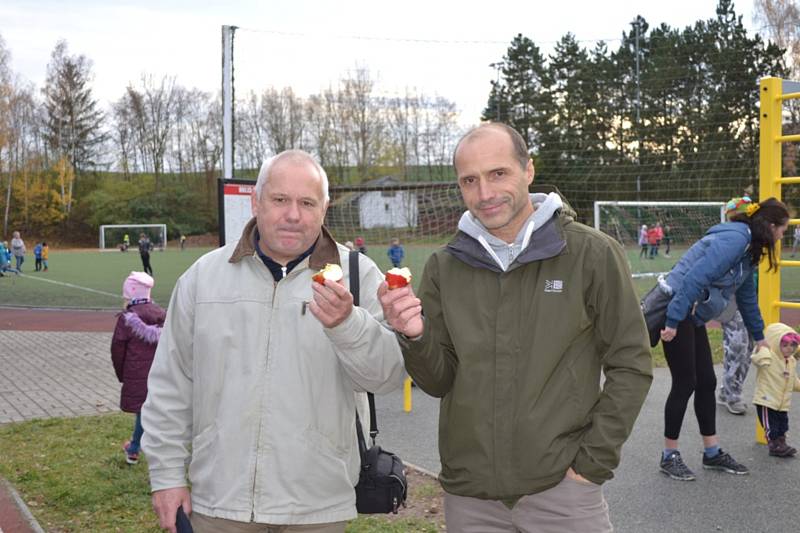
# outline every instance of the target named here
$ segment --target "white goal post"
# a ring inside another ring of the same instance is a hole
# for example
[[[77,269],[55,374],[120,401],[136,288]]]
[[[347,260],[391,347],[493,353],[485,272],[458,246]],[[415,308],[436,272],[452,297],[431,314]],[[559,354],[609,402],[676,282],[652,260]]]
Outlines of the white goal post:
[[[602,206],[637,207],[711,207],[718,206],[720,211],[720,222],[725,222],[725,202],[687,202],[665,201],[594,201],[594,225],[595,229],[600,230],[600,211]]]
[[[167,228],[166,224],[112,224],[108,225],[101,225],[99,229],[99,246],[100,250],[106,250],[106,230],[126,230],[129,234],[130,242],[130,246],[135,247],[139,239],[139,230],[144,229],[149,231],[144,232],[151,237],[154,247],[158,248],[165,249],[167,245]],[[123,242],[121,236],[117,242],[111,242],[111,246],[115,249]],[[154,234],[158,237],[153,238]],[[154,229],[158,231],[151,231]]]

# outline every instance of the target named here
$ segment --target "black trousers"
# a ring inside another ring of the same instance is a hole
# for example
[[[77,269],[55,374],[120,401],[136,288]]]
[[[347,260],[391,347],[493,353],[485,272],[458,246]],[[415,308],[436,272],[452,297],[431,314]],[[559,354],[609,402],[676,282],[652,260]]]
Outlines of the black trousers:
[[[142,253],[140,254],[143,266],[144,272],[152,276],[153,274],[152,268],[150,264],[150,254],[148,253]]]
[[[665,405],[665,427],[664,436],[669,439],[678,440],[689,399],[694,393],[694,408],[701,435],[706,436],[716,435],[716,411],[715,398],[716,378],[714,370],[711,351],[705,326],[696,326],[690,317],[680,323],[677,328],[677,334],[671,342],[662,342],[666,359],[669,367],[672,379],[672,386]]]
[[[756,404],[755,406],[759,421],[764,429],[768,440],[770,441],[783,436],[787,433],[789,428],[788,413],[784,411],[778,411],[765,406]]]

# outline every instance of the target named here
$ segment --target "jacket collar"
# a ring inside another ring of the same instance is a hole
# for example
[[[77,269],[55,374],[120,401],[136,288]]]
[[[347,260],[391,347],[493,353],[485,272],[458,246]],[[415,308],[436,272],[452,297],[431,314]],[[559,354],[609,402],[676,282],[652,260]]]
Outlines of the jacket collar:
[[[550,219],[538,230],[532,234],[527,248],[520,253],[508,268],[511,270],[522,264],[545,260],[565,253],[567,244],[563,233],[562,224],[570,223],[572,219],[556,214]],[[501,273],[502,269],[477,240],[463,231],[459,231],[451,242],[447,244],[446,251],[461,261],[473,267],[482,268]]]
[[[309,268],[317,270],[322,268],[327,264],[341,264],[340,257],[336,242],[324,224],[321,228],[321,233],[314,250],[309,257]],[[255,235],[257,228],[256,219],[254,216],[245,226],[240,239],[231,256],[228,261],[231,263],[237,263],[244,258],[256,255],[255,244]]]

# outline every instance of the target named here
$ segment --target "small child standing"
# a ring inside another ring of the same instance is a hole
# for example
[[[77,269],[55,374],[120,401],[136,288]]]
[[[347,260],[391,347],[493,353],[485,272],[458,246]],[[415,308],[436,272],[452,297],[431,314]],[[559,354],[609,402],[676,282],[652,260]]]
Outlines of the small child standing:
[[[125,310],[119,314],[111,345],[111,355],[116,375],[122,384],[120,406],[122,411],[136,414],[132,438],[123,444],[127,464],[137,464],[139,459],[140,441],[144,431],[141,424],[141,407],[147,397],[147,381],[157,345],[165,319],[165,310],[150,300],[150,293],[155,280],[144,272],[131,272],[123,284],[123,296],[126,300]]]
[[[43,267],[43,271],[48,272],[49,247],[46,242],[42,242],[41,256]]]
[[[757,367],[756,388],[754,396],[754,402],[759,420],[767,436],[769,455],[779,457],[793,457],[798,451],[786,443],[786,434],[788,430],[788,415],[793,391],[800,391],[800,380],[797,376],[795,355],[800,344],[800,335],[790,327],[782,323],[773,323],[766,328],[765,335],[770,348],[760,348],[751,357],[752,361]]]
[[[387,252],[389,258],[394,268],[400,268],[402,261],[404,257],[404,249],[400,242],[398,238],[394,238],[391,240],[391,244]]]
[[[648,255],[648,230],[647,225],[642,225],[640,229],[638,243],[641,248],[640,249],[639,257],[640,259],[644,256],[646,259]]]
[[[366,247],[364,238],[360,236],[359,236],[355,238],[355,246],[357,250],[361,253],[365,255],[367,255],[367,249]]]
[[[42,270],[42,243],[37,243],[34,248],[33,252],[35,257],[35,271],[37,272]]]

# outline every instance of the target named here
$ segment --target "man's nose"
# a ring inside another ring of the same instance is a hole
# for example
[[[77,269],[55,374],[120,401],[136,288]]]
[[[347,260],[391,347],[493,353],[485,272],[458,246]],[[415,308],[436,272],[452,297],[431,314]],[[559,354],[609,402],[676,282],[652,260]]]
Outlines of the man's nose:
[[[478,181],[478,192],[479,200],[483,201],[491,199],[493,196],[493,192],[487,181],[482,179]]]
[[[295,221],[300,219],[300,210],[299,206],[297,202],[290,202],[290,203],[285,213],[286,220]]]

